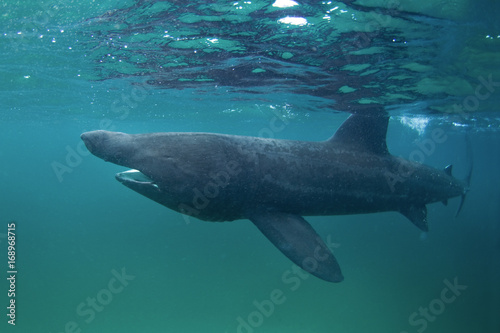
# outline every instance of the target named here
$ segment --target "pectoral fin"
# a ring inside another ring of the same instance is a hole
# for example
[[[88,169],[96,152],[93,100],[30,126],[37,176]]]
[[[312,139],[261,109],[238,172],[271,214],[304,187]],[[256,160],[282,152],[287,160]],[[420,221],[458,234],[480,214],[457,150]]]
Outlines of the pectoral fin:
[[[265,211],[251,216],[250,219],[269,240],[284,254],[297,265],[306,271],[321,279],[332,282],[340,282],[344,279],[340,268],[333,254],[315,231],[305,219],[300,216],[291,214]]]

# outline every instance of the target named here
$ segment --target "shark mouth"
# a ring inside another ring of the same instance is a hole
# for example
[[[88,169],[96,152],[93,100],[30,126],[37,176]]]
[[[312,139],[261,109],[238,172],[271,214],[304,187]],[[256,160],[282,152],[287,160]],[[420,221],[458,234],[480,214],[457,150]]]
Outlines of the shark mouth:
[[[115,177],[118,181],[127,186],[134,184],[134,185],[151,186],[152,186],[158,189],[158,185],[154,183],[154,181],[139,171],[139,170],[132,169],[119,173],[116,174]]]

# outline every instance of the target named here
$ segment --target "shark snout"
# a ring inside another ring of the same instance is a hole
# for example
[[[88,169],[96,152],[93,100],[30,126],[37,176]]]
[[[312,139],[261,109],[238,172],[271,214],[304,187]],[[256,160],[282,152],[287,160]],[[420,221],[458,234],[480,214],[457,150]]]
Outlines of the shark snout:
[[[119,146],[118,143],[122,141],[126,135],[126,134],[118,132],[111,132],[103,130],[96,130],[94,131],[84,132],[81,137],[87,147],[93,154],[99,152],[100,150],[107,149],[113,146]]]
[[[119,132],[113,132],[102,130],[95,130],[97,131],[92,131],[81,134],[81,138],[89,151],[94,155],[106,161],[134,169],[139,168],[131,162],[135,155],[136,151],[130,141],[130,135]]]
[[[81,138],[89,151],[93,154],[107,161],[112,156],[117,154],[116,148],[118,147],[117,143],[120,141],[115,138],[117,133],[100,130],[95,130],[97,131],[92,131],[81,134]]]
[[[91,132],[86,132],[81,134],[81,138],[89,151],[92,152],[95,150],[94,138],[95,134],[94,136],[95,131]]]

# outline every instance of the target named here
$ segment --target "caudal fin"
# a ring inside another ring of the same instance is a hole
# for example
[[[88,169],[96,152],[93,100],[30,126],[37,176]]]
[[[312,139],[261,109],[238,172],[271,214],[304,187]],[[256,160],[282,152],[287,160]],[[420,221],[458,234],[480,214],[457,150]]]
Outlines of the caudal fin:
[[[468,168],[468,172],[466,177],[463,181],[467,184],[462,195],[460,204],[455,215],[455,217],[457,217],[461,210],[463,206],[465,201],[466,195],[470,189],[471,178],[473,169],[473,160],[472,147],[470,139],[470,137],[467,132],[465,137],[466,143],[466,159],[469,163]]]

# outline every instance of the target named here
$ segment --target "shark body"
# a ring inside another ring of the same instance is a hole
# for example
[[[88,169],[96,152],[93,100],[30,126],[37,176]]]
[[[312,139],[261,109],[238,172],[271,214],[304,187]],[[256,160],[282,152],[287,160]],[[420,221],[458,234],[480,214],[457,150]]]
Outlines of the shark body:
[[[134,169],[116,174],[117,180],[137,192],[171,209],[207,221],[229,221],[248,218],[283,253],[296,264],[312,274],[326,281],[339,282],[343,280],[341,269],[332,252],[303,216],[314,216],[356,214],[392,211],[399,211],[424,232],[428,230],[426,204],[437,202],[447,203],[448,198],[460,196],[464,198],[468,188],[467,182],[458,180],[451,175],[451,166],[440,170],[391,155],[387,149],[386,136],[389,118],[385,116],[367,116],[352,114],[329,140],[318,142],[282,140],[208,133],[175,133],[127,134],[118,132],[96,131],[82,133],[82,138],[90,152],[106,161]]]

